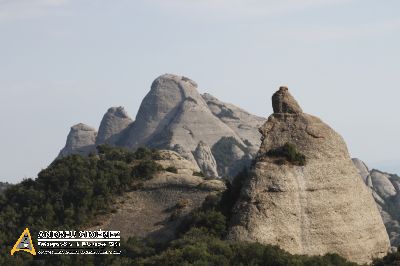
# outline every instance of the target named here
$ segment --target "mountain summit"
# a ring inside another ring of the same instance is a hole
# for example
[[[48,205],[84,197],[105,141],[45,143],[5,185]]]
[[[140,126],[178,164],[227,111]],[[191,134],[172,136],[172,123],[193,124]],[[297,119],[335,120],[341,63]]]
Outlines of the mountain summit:
[[[125,147],[131,149],[135,149],[141,146],[160,149],[174,150],[187,159],[199,165],[202,172],[210,177],[223,176],[234,177],[244,166],[248,166],[257,153],[260,143],[260,136],[258,129],[266,120],[251,114],[236,106],[222,102],[209,94],[199,94],[197,83],[187,77],[170,74],[165,74],[155,79],[148,94],[144,97],[134,122],[128,115],[122,107],[111,107],[104,116],[97,135],[95,130],[91,128],[89,133],[86,128],[81,127],[72,129],[65,147],[59,155],[64,156],[75,153],[86,154],[94,150],[95,145],[107,144]]]
[[[287,88],[282,87],[271,97],[274,112],[260,129],[262,136],[262,143],[249,177],[245,182],[241,195],[233,211],[233,218],[228,238],[236,240],[278,245],[291,253],[299,254],[318,255],[329,253],[337,253],[353,261],[361,263],[370,262],[373,258],[384,256],[389,249],[389,240],[383,223],[370,192],[364,184],[351,160],[345,143],[341,136],[318,118],[304,113]]]

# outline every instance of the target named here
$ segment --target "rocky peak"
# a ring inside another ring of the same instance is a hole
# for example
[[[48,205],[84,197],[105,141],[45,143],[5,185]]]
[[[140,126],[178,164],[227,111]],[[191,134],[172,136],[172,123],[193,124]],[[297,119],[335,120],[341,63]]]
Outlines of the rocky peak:
[[[104,115],[100,125],[98,135],[96,141],[96,145],[105,144],[113,145],[117,145],[123,135],[123,131],[128,128],[128,127],[132,122],[132,120],[127,113],[123,107],[112,107],[108,109],[105,115]]]
[[[134,122],[122,107],[112,107],[106,113],[101,122],[95,145],[106,144],[135,149],[141,146],[152,148],[174,150],[190,161],[197,163],[196,159],[203,160],[202,158],[194,158],[194,154],[200,141],[204,142],[211,150],[213,156],[217,162],[218,176],[234,176],[256,156],[260,142],[260,134],[257,130],[265,121],[265,119],[251,114],[234,105],[220,101],[209,94],[200,95],[197,83],[187,77],[170,74],[163,74],[152,82],[150,90],[143,100]],[[233,151],[234,156],[226,155],[225,148]],[[69,154],[74,152],[73,147],[66,149]]]
[[[95,143],[97,135],[97,131],[93,128],[89,126],[82,123],[80,123],[71,127],[70,131],[68,135],[65,147],[60,152],[59,156],[66,156],[72,154],[76,154],[87,155],[91,152],[95,150]]]
[[[144,99],[139,109],[135,122],[130,125],[125,146],[132,148],[142,146],[146,146],[161,149],[171,149],[180,152],[181,155],[191,160],[196,149],[200,141],[203,141],[208,147],[212,147],[223,137],[227,136],[236,139],[241,145],[245,145],[241,137],[227,124],[220,120],[217,116],[213,114],[206,102],[197,90],[197,84],[188,78],[181,76],[166,74],[157,78],[153,83],[150,91]]]
[[[182,112],[183,103],[188,102],[201,106],[207,106],[197,91],[197,84],[188,78],[181,76],[169,74],[165,74],[155,79],[151,86],[151,89],[142,102],[134,123],[129,130],[129,134],[126,145],[134,149],[139,146],[146,145],[154,140],[154,142],[167,142],[171,136],[166,136],[170,133],[166,129]]]
[[[112,107],[108,109],[107,114],[110,114],[116,117],[122,118],[125,119],[131,119],[128,114],[124,108],[125,107],[120,106],[118,107]]]
[[[363,182],[349,156],[346,145],[342,137],[318,118],[302,112],[296,100],[291,96],[286,88],[281,88],[272,96],[274,112],[260,129],[263,140],[255,162],[250,171],[250,175],[243,186],[241,196],[234,209],[228,238],[243,241],[252,241],[268,244],[278,245],[291,253],[299,254],[320,255],[328,253],[337,253],[355,262],[364,263],[370,262],[374,257],[383,257],[389,249],[389,239],[378,210],[370,192]]]
[[[281,86],[278,91],[273,94],[272,99],[272,104],[274,113],[285,113],[298,114],[303,112],[301,108],[297,102],[294,98],[289,92],[288,88]]]

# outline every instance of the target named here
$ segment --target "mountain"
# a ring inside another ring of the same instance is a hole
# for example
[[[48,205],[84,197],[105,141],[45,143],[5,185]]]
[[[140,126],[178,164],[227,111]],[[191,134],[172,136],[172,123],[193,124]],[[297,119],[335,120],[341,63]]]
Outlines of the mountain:
[[[400,178],[398,175],[386,173],[375,169],[370,170],[364,162],[357,158],[353,158],[353,162],[358,169],[363,180],[372,193],[381,215],[389,236],[391,244],[394,250],[400,245]]]
[[[103,118],[98,133],[91,127],[81,124],[72,127],[67,139],[66,145],[61,152],[60,157],[75,153],[89,154],[97,144],[108,144],[135,149],[142,146],[160,149],[174,150],[188,160],[199,164],[201,171],[212,177],[217,176],[234,176],[244,167],[248,166],[255,156],[260,144],[260,136],[258,129],[265,120],[249,113],[238,107],[220,101],[208,93],[201,95],[198,91],[198,85],[189,78],[170,74],[166,74],[159,77],[152,83],[150,92],[144,98],[134,121],[125,112],[122,107],[109,109]]]
[[[285,250],[295,254],[321,255],[328,253],[337,253],[352,261],[360,263],[368,263],[374,258],[384,256],[391,246],[383,223],[371,194],[364,184],[351,160],[345,143],[342,137],[318,118],[304,113],[297,102],[285,87],[281,87],[271,98],[274,112],[260,130],[262,134],[262,143],[250,173],[250,177],[246,179],[239,199],[234,209],[228,239],[278,245]]]

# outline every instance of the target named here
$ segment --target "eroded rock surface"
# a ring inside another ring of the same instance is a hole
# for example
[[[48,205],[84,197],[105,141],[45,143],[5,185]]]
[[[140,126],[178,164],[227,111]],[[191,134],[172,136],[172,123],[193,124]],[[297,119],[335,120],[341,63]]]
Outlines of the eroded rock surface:
[[[353,261],[361,263],[370,262],[372,258],[384,256],[390,248],[389,239],[375,203],[368,189],[364,184],[350,158],[344,141],[341,136],[318,118],[304,113],[286,88],[281,88],[272,98],[274,112],[260,130],[264,138],[250,175],[242,190],[241,196],[235,207],[228,238],[243,241],[254,241],[266,244],[275,244],[292,253],[301,254],[320,255],[328,253],[337,253]],[[305,165],[298,164],[288,155],[275,153],[287,143],[293,145],[299,154],[305,156]]]
[[[198,91],[198,85],[192,80],[186,77],[170,74],[166,74],[157,78],[152,84],[151,89],[142,102],[134,123],[122,107],[114,107],[109,109],[102,119],[95,145],[106,144],[120,146],[133,149],[143,146],[160,149],[167,149],[176,151],[185,158],[193,162],[204,162],[203,158],[195,158],[194,154],[200,141],[204,143],[211,148],[212,154],[216,149],[219,155],[225,151],[217,149],[222,145],[215,145],[224,141],[224,138],[234,139],[236,154],[243,154],[236,160],[225,160],[224,156],[213,156],[219,166],[217,168],[218,174],[209,172],[213,176],[234,176],[254,158],[260,145],[260,133],[256,130],[266,120],[250,114],[242,109],[230,104],[222,102],[209,94],[200,95]],[[80,145],[70,145],[63,150],[63,156],[75,153],[84,154],[88,152]],[[91,143],[90,149],[92,149],[95,143]],[[202,157],[202,152],[197,154]]]
[[[61,150],[59,156],[63,157],[72,154],[88,155],[91,152],[95,151],[95,143],[97,135],[97,131],[93,128],[85,124],[79,123],[79,124],[72,126],[68,135],[65,147]]]
[[[202,172],[205,176],[213,178],[217,178],[218,177],[217,164],[209,146],[205,143],[202,141],[200,141],[196,149],[193,153],[197,163],[200,168]]]
[[[396,250],[399,245],[400,247],[400,177],[396,175],[383,172],[375,169],[369,170],[365,163],[355,157],[353,161],[365,183],[370,190],[374,198],[379,210],[389,236],[393,251]]]
[[[124,132],[133,121],[129,116],[123,107],[112,107],[108,109],[105,115],[104,115],[100,125],[96,141],[96,145],[104,144],[113,145],[119,145],[121,140],[124,136]]]

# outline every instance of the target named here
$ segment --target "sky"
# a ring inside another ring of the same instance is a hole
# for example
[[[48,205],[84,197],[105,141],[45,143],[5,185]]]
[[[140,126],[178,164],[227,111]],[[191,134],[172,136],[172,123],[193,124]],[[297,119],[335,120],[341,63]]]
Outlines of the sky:
[[[141,101],[148,91],[153,80],[161,74],[170,73],[188,76],[197,82],[201,93],[208,92],[223,101],[235,104],[254,114],[266,117],[272,113],[270,97],[281,85],[287,86],[306,112],[318,116],[344,137],[352,157],[357,157],[365,161],[369,167],[400,174],[400,126],[398,102],[400,97],[400,12],[400,1],[388,0],[210,0],[0,0],[0,181],[18,182],[25,178],[33,178],[55,158],[64,145],[71,126],[80,122],[97,127],[108,108],[112,106],[124,106],[131,116],[135,117]]]

